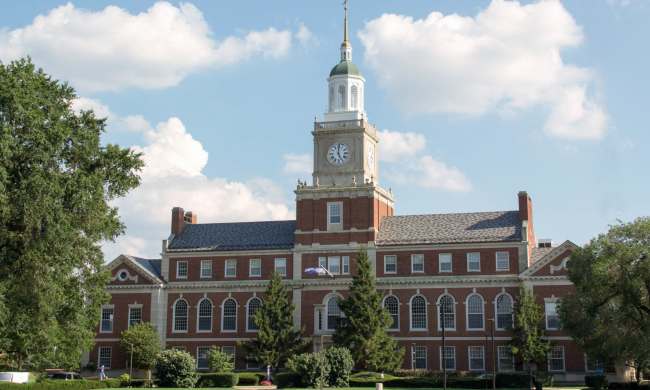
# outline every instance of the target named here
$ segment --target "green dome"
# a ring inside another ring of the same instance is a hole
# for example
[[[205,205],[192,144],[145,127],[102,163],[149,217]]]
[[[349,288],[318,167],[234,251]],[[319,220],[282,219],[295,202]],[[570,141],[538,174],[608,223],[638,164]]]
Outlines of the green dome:
[[[330,73],[330,77],[338,75],[347,75],[362,76],[356,65],[349,61],[341,61],[340,63],[333,67]]]

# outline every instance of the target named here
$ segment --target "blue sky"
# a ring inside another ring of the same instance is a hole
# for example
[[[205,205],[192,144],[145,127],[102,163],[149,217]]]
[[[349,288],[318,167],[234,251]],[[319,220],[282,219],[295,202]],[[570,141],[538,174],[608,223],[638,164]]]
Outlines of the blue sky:
[[[366,76],[366,110],[369,118],[382,132],[380,182],[395,193],[397,214],[460,212],[515,209],[517,191],[526,189],[533,198],[537,237],[582,244],[618,220],[628,221],[650,213],[648,101],[650,58],[646,50],[650,29],[650,0],[608,0],[552,2],[462,1],[351,1],[352,58]],[[30,54],[36,64],[76,87],[80,97],[76,108],[92,108],[109,119],[106,141],[134,147],[146,154],[142,188],[117,203],[128,232],[114,244],[104,245],[108,261],[119,252],[156,257],[169,230],[170,207],[178,205],[198,212],[200,222],[292,218],[296,178],[309,178],[312,121],[326,110],[326,75],[338,61],[342,30],[342,8],[339,1],[262,1],[165,3],[109,1],[69,3],[50,1],[12,3],[0,13],[0,61]]]

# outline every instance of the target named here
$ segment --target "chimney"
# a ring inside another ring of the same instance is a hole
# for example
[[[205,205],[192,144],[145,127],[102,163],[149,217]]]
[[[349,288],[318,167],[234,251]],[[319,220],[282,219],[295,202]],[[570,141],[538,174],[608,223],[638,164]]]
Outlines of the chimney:
[[[198,214],[194,212],[190,211],[186,211],[188,212],[185,212],[185,216],[184,219],[185,223],[194,224],[198,223]]]
[[[527,221],[530,225],[532,222],[532,201],[530,197],[526,191],[520,191],[518,194],[519,211],[520,217],[522,221]]]
[[[175,207],[172,209],[171,226],[171,234],[176,235],[180,234],[183,230],[185,225],[185,213],[182,207]]]
[[[538,242],[538,248],[552,248],[553,244],[552,239],[539,239]]]

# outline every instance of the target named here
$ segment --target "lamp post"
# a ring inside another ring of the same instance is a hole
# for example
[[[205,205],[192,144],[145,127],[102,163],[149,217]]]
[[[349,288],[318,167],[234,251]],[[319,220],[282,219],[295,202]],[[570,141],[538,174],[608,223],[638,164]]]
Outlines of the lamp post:
[[[415,343],[412,343],[411,348],[411,368],[414,372],[415,368]]]
[[[490,322],[490,331],[492,346],[492,389],[495,390],[496,388],[496,374],[497,368],[495,339],[494,333],[495,333],[495,318],[491,318],[487,320]]]
[[[133,372],[133,351],[134,347],[132,343],[128,343],[130,348],[130,357],[129,376],[129,382],[131,383]]]
[[[440,302],[435,305],[438,307],[440,325],[442,333],[442,343],[441,358],[441,362],[443,373],[443,389],[447,390],[447,378],[446,355],[446,305]]]

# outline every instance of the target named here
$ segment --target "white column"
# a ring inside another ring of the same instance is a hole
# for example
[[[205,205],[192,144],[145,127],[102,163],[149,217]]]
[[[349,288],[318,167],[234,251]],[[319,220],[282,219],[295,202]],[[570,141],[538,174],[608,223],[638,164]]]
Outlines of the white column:
[[[292,302],[294,306],[293,321],[294,329],[299,330],[301,329],[301,308],[302,304],[301,300],[302,296],[302,292],[301,288],[294,288],[293,291]]]
[[[294,249],[293,256],[293,280],[300,280],[302,277],[302,253],[295,250]]]
[[[166,339],[166,328],[167,306],[167,291],[162,288],[162,285],[152,292],[151,303],[151,312],[150,314],[152,323],[157,329],[163,348],[165,347]]]

